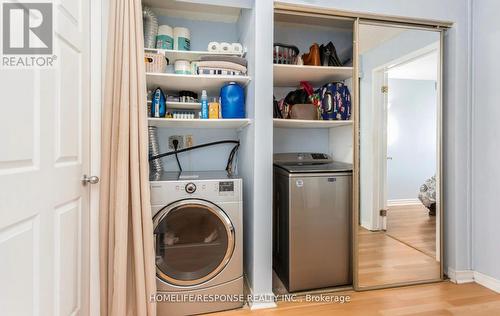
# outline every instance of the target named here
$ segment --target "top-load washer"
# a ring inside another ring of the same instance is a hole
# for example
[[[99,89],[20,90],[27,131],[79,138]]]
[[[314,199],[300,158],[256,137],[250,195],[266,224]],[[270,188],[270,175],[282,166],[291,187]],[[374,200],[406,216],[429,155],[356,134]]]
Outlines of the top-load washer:
[[[333,161],[329,155],[322,153],[287,153],[274,155],[274,183],[273,268],[290,292],[352,284],[351,254],[352,182],[352,165]]]
[[[243,284],[242,179],[224,172],[167,172],[152,176],[150,184],[156,259],[157,291],[157,307],[159,316],[190,315],[237,308],[243,305]]]

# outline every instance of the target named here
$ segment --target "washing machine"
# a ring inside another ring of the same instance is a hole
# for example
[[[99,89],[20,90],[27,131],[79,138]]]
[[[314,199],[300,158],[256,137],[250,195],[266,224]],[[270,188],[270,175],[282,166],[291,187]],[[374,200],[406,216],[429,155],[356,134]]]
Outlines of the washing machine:
[[[167,172],[157,175],[153,175],[150,182],[156,260],[157,296],[156,296],[158,316],[191,315],[238,308],[243,306],[243,264],[242,179],[222,171],[218,172]]]
[[[332,157],[324,153],[276,153],[274,157],[274,189],[273,232],[274,236],[273,249],[273,266],[277,274],[289,291],[294,292],[352,284],[351,250],[352,204],[352,164],[333,161]]]

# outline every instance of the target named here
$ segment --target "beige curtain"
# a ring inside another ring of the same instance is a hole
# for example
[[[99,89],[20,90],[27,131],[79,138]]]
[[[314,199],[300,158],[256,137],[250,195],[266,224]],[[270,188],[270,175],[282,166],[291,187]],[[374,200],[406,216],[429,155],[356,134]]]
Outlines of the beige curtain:
[[[100,263],[101,295],[101,316],[146,315],[156,315],[156,305],[150,302],[150,296],[156,292],[151,209],[149,197],[146,96],[145,82],[141,0],[109,0],[109,11],[108,42],[106,62],[106,74],[103,119],[100,206]]]

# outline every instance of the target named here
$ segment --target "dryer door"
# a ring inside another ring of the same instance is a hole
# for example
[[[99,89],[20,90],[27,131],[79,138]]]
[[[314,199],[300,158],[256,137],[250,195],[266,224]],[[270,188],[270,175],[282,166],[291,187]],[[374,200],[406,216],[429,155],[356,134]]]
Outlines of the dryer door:
[[[227,264],[231,258],[235,244],[234,228],[227,215],[216,205],[203,200],[190,199],[176,202],[165,207],[153,217],[154,224],[156,263],[156,272],[158,277],[169,284],[181,286],[192,286],[206,282],[218,274]]]

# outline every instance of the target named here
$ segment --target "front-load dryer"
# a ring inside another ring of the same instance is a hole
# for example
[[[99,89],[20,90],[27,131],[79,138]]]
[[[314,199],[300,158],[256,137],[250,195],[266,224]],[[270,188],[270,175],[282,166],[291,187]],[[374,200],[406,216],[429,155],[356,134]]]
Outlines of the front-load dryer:
[[[225,172],[168,172],[151,176],[150,182],[156,262],[157,293],[156,297],[158,316],[189,315],[239,308],[243,305],[243,265],[242,180]]]

